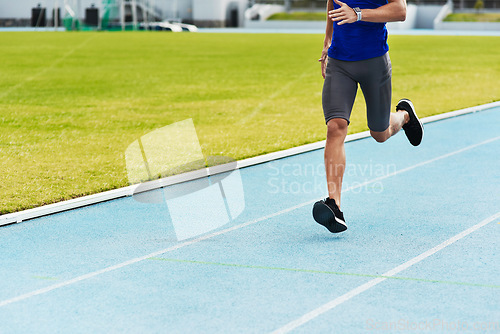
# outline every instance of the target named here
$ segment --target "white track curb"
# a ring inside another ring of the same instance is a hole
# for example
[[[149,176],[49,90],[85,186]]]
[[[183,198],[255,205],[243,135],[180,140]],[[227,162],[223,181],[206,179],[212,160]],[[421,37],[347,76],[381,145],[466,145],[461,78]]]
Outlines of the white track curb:
[[[2,215],[0,217],[0,226],[18,223],[31,219],[107,201],[133,195],[135,190],[140,185],[133,185],[96,194],[56,203],[18,212]],[[148,182],[141,184],[141,191],[153,190],[167,186],[205,177],[209,175],[213,175],[229,171],[234,169],[234,163],[232,163],[213,167],[181,174],[168,177]],[[324,148],[326,141],[322,141],[313,143],[238,161],[235,168],[243,168],[291,156]],[[500,101],[428,117],[422,119],[423,123],[433,122],[488,109],[500,106]],[[347,136],[345,141],[348,142],[368,137],[370,136],[369,131],[353,134]]]

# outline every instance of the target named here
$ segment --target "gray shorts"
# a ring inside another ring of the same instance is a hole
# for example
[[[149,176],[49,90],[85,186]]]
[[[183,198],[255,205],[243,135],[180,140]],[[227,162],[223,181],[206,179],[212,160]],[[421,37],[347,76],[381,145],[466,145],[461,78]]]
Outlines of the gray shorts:
[[[344,61],[328,58],[328,62],[326,70],[326,76],[323,87],[322,100],[324,114],[326,123],[333,118],[341,118],[346,119],[348,123],[356,95],[359,83],[366,101],[368,126],[371,131],[382,132],[388,128],[390,119],[391,101],[392,88],[391,83],[392,69],[388,52],[384,55],[379,57],[358,61]]]

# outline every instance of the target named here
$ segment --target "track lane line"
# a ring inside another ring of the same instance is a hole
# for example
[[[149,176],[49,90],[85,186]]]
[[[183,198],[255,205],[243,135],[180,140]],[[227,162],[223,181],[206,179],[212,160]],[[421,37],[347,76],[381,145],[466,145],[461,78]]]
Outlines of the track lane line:
[[[139,257],[83,275],[55,284],[8,299],[0,301],[0,307],[1,307],[39,295],[92,278],[108,272],[122,268],[175,250],[233,231],[276,217],[314,203],[318,199],[314,199],[276,212],[247,222],[191,240],[186,241],[171,247],[151,253],[147,255]],[[343,190],[344,192],[351,191],[393,176],[398,175],[433,162],[447,158],[486,144],[499,140],[499,136],[463,148],[425,161],[400,170],[390,174],[386,175],[364,182]],[[378,278],[373,281],[384,280],[387,278]],[[390,276],[385,274],[383,276]]]
[[[450,238],[442,243],[417,256],[406,262],[392,269],[381,275],[382,276],[371,280],[366,283],[359,286],[323,305],[290,322],[282,327],[270,333],[273,334],[280,334],[287,333],[291,331],[340,305],[354,297],[366,291],[406,269],[418,263],[443,249],[495,220],[500,218],[500,212],[497,213],[485,219],[479,223]]]

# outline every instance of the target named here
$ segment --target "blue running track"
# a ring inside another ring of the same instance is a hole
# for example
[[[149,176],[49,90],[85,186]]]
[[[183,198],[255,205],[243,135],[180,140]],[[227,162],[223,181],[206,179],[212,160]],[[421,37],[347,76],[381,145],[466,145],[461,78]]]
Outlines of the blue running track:
[[[416,148],[411,146],[402,132],[382,145],[369,138],[346,143],[347,161],[342,206],[349,229],[335,236],[311,219],[312,204],[326,194],[322,149],[240,169],[246,208],[239,216],[219,229],[178,242],[166,203],[149,204],[127,197],[0,228],[0,333],[260,333],[264,332],[331,333],[469,332],[488,333],[500,332],[500,136],[500,111],[499,107],[428,124],[422,145]],[[190,202],[191,210],[199,212],[207,209],[202,199]]]

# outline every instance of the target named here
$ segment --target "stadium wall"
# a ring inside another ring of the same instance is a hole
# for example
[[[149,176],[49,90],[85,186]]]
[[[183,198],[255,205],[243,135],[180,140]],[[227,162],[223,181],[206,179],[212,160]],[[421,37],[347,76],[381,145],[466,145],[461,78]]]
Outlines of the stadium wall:
[[[434,20],[440,12],[443,7],[442,5],[422,5],[417,7],[417,12],[415,28],[420,29],[434,29]]]
[[[244,19],[244,13],[248,6],[248,0],[193,0],[193,23],[200,27],[238,27],[243,25]]]
[[[248,6],[248,0],[156,0],[154,3],[157,8],[161,10],[163,19],[179,19],[185,22],[194,23],[202,27],[233,27],[242,26],[244,22],[244,13]],[[0,0],[0,26],[29,26],[31,17],[31,9],[37,7],[39,3],[43,8],[46,8],[46,18],[48,23],[52,18],[52,12],[55,7],[56,0],[18,0],[14,1]],[[80,0],[80,8],[73,8],[80,19],[84,19],[85,13],[85,9],[90,7],[93,3],[99,10],[99,15],[103,14],[103,6],[101,0]],[[58,0],[59,7],[61,8],[61,16],[64,16],[64,0]]]

